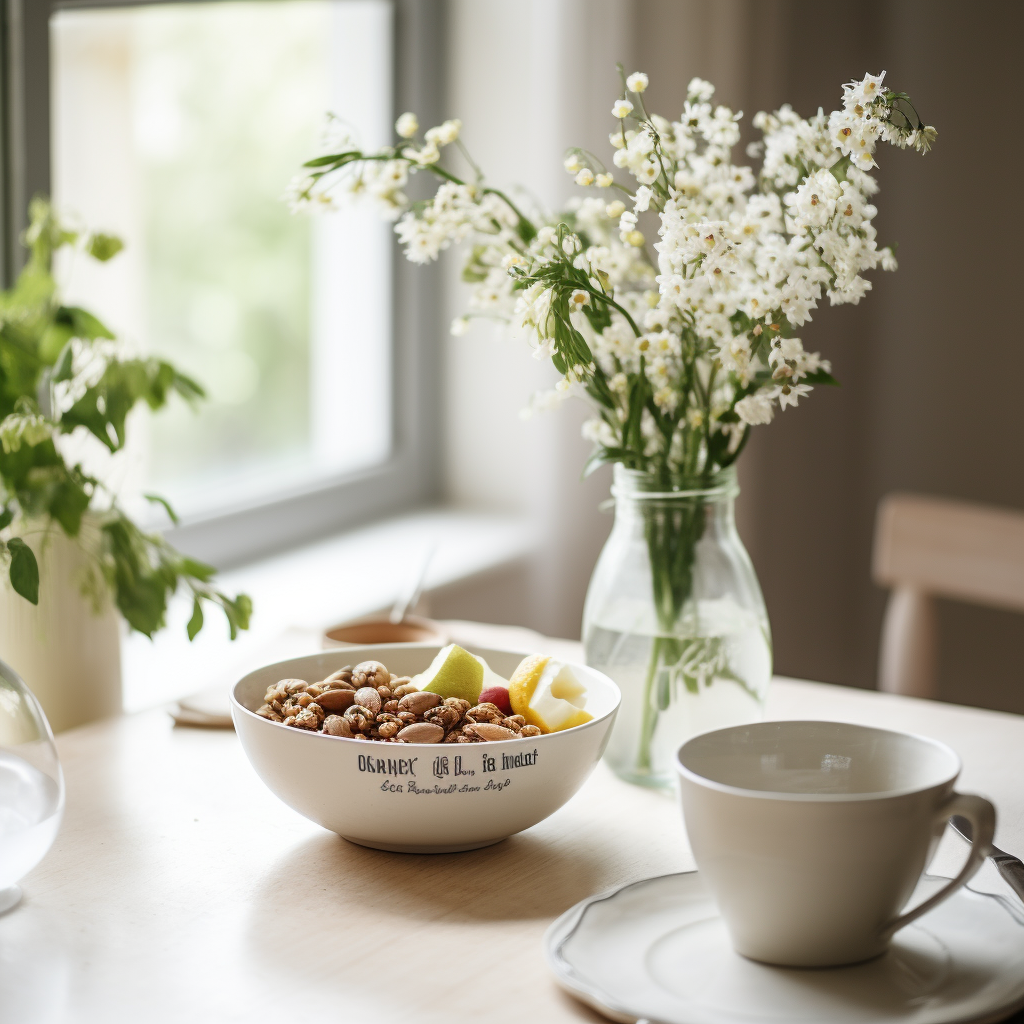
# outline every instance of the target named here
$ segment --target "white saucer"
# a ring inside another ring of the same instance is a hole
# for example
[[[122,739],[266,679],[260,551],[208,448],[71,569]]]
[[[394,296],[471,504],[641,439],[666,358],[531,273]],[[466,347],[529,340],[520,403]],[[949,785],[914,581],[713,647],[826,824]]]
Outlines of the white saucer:
[[[733,952],[716,905],[695,871],[647,879],[581,902],[554,922],[545,936],[546,956],[562,988],[615,1021],[660,1024],[955,1024],[999,1022],[1024,1005],[1024,908],[1001,898],[963,889],[920,920],[898,933],[889,952],[873,961],[843,968],[805,969],[773,967],[749,960]],[[947,880],[925,875],[911,903],[917,902]]]

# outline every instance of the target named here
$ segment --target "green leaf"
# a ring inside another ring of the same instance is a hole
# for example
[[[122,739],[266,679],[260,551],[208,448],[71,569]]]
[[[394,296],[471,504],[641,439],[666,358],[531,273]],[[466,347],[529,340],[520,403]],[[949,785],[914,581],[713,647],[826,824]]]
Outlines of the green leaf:
[[[216,569],[212,566],[186,556],[181,558],[179,569],[183,575],[193,578],[205,583],[210,581],[216,576]]]
[[[89,236],[86,246],[86,251],[94,258],[104,263],[116,255],[125,247],[123,241],[118,237],[100,232],[96,232]]]
[[[161,505],[166,512],[172,523],[177,524],[179,519],[169,502],[164,498],[158,495],[148,493],[143,495],[145,499],[153,503]]]
[[[588,477],[605,463],[628,462],[636,459],[637,453],[627,448],[598,446],[588,459],[582,474],[583,478]]]
[[[70,324],[55,322],[45,329],[40,339],[38,350],[41,359],[48,364],[55,364],[74,333]]]
[[[20,538],[14,537],[6,543],[11,556],[10,573],[10,581],[14,590],[34,605],[38,605],[39,587],[39,571],[35,555],[29,546]]]
[[[54,367],[52,379],[55,383],[71,380],[73,376],[73,368],[74,348],[70,340],[64,347],[57,359]]]
[[[169,392],[173,390],[192,402],[204,395],[202,388],[190,378],[177,372],[169,363],[154,359],[111,360],[98,382],[88,389],[74,405],[62,414],[61,429],[67,433],[76,426],[84,426],[112,451],[118,451],[125,443],[125,420],[137,401],[144,401],[153,409],[158,409],[166,403]]]
[[[840,382],[830,374],[823,370],[818,370],[801,376],[800,383],[806,383],[814,385],[835,386],[840,386]]]
[[[77,536],[81,527],[81,520],[90,503],[91,496],[73,476],[69,474],[56,486],[49,504],[49,514],[59,522],[69,537]]]
[[[200,600],[197,596],[194,601],[193,613],[187,625],[188,640],[192,641],[203,627],[203,613]]]
[[[251,599],[246,594],[239,594],[233,601],[220,594],[225,614],[228,620],[231,640],[236,639],[239,630],[245,630],[249,628],[252,605]]]
[[[191,405],[195,405],[197,401],[206,397],[205,389],[193,379],[179,372],[174,371],[171,385],[174,390]]]
[[[326,166],[334,164],[342,165],[362,156],[358,151],[350,151],[345,153],[321,156],[305,162],[302,166],[312,168]]]
[[[14,512],[9,506],[5,506],[1,512],[0,510],[0,530],[2,530],[9,526],[13,520],[14,516]]]
[[[75,336],[87,340],[93,340],[100,338],[113,340],[115,336],[113,332],[102,323],[97,317],[83,309],[75,307],[62,307],[58,316],[65,315],[69,316],[73,330]]]

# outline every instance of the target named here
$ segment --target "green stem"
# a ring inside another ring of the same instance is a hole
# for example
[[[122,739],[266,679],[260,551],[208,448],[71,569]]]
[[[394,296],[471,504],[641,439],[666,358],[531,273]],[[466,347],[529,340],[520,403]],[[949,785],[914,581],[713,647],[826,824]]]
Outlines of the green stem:
[[[636,764],[638,775],[649,775],[652,771],[652,746],[660,712],[670,704],[674,672],[688,647],[677,635],[685,607],[692,598],[696,546],[704,532],[706,509],[701,499],[697,498],[666,505],[656,498],[643,512],[658,633],[652,643],[645,680],[640,738]],[[667,673],[665,695],[656,695],[655,684],[661,673]],[[686,686],[692,690],[691,680],[686,678]]]
[[[637,756],[637,771],[641,774],[650,774],[652,770],[651,746],[657,721],[657,712],[654,706],[654,697],[653,686],[660,661],[662,638],[657,635],[653,641],[647,669],[644,688],[641,727],[641,739]]]
[[[587,292],[599,300],[611,306],[620,312],[628,322],[636,337],[641,338],[642,334],[631,316],[624,308],[605,293],[597,291],[588,284],[573,281],[573,285]]]

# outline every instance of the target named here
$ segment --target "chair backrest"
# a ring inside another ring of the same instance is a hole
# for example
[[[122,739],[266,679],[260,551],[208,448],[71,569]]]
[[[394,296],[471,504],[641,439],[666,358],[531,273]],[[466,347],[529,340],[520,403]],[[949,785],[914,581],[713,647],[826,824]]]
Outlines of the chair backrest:
[[[1024,612],[1024,512],[938,498],[895,493],[884,498],[879,507],[876,528],[873,567],[875,582],[892,587],[908,587],[924,593]]]
[[[872,573],[876,582],[892,588],[883,628],[879,667],[879,688],[891,692],[927,697],[935,695],[936,624],[932,596],[941,596],[1024,613],[1024,513],[945,499],[905,494],[892,494],[883,499],[878,508]]]

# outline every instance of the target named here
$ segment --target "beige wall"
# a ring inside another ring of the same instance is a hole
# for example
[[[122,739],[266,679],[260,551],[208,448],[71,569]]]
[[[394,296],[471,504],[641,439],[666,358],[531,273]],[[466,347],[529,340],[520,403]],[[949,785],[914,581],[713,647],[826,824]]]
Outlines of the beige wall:
[[[842,388],[822,390],[757,434],[742,462],[741,530],[757,566],[774,628],[778,671],[852,685],[873,686],[884,594],[869,581],[874,508],[882,494],[898,488],[1024,508],[1024,422],[1020,416],[1024,345],[1016,326],[1022,266],[1017,232],[1023,225],[1017,68],[1024,10],[1017,2],[956,3],[951,0],[867,0],[859,6],[809,0],[451,0],[451,108],[467,122],[467,139],[499,181],[524,180],[549,202],[565,194],[570,184],[559,167],[564,147],[582,141],[603,152],[616,58],[649,72],[651,106],[669,115],[681,107],[686,82],[696,73],[718,83],[720,97],[748,114],[789,101],[803,114],[838,102],[841,82],[884,67],[892,84],[911,93],[941,137],[929,157],[889,150],[881,153],[879,238],[899,242],[900,271],[876,276],[875,290],[859,307],[820,308],[804,340],[831,358]],[[607,482],[576,483],[587,448],[578,438],[578,418],[566,411],[524,425],[514,413],[543,373],[516,344],[487,333],[451,341],[448,362],[449,491],[462,502],[520,509],[533,515],[548,545],[529,610],[511,609],[512,617],[569,635],[578,625],[582,594],[608,521],[594,511]],[[1019,616],[949,604],[941,608],[940,691],[949,699],[1024,710],[1024,621]]]

